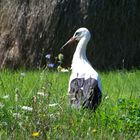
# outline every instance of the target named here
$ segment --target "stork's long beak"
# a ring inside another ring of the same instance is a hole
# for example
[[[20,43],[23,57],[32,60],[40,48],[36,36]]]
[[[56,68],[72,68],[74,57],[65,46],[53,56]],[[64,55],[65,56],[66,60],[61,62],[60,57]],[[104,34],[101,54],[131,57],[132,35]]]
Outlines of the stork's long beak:
[[[72,37],[60,48],[62,51],[63,48],[69,44],[70,44],[76,41],[74,37]]]

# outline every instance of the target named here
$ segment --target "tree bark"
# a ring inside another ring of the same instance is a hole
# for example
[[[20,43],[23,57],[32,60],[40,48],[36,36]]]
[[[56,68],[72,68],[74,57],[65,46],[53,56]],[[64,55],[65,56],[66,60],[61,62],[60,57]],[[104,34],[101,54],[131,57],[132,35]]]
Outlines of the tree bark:
[[[124,68],[140,67],[140,42],[139,38],[140,34],[139,32],[140,26],[140,0],[122,0],[118,1],[96,0],[46,0],[39,1],[35,0],[14,0],[8,3],[5,2],[5,0],[0,0],[0,6],[2,7],[0,10],[1,15],[0,18],[1,25],[0,26],[0,64],[1,68],[6,67],[18,68],[18,67],[22,66],[34,68],[46,65],[45,54],[51,53],[55,57],[60,53],[60,49],[63,44],[72,36],[76,29],[84,26],[89,29],[92,35],[91,41],[88,46],[87,53],[89,59],[95,68],[101,69]],[[75,46],[71,46],[63,51],[64,55],[64,60],[63,67],[70,67],[72,57],[75,50]]]

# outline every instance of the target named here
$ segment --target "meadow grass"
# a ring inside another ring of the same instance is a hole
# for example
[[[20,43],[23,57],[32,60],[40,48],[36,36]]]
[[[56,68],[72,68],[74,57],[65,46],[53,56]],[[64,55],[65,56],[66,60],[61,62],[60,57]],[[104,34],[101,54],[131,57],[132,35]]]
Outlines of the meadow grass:
[[[28,71],[18,70],[20,71],[1,70],[0,75],[0,140],[9,140],[13,139],[20,140],[41,139],[79,140],[113,140],[129,140],[133,139],[138,140],[140,139],[140,72],[139,70],[127,71],[123,71],[101,72],[100,75],[102,83],[103,89],[103,96],[101,104],[95,112],[85,109],[75,109],[70,107],[68,100],[67,94],[68,80],[71,73],[63,73],[45,70]]]

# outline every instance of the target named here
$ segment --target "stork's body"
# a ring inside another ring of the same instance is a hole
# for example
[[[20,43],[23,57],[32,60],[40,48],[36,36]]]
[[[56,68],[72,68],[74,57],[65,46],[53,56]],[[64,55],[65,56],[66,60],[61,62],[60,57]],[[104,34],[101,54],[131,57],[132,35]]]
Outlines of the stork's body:
[[[73,36],[64,46],[71,42],[72,42],[75,40],[79,41],[75,52],[73,56],[72,64],[71,67],[72,71],[69,82],[69,86],[68,91],[70,98],[70,100],[71,104],[77,107],[81,107],[82,106],[88,108],[94,109],[95,110],[101,100],[101,85],[100,80],[98,74],[92,67],[90,63],[87,59],[86,54],[86,48],[91,36],[89,31],[85,28],[81,28],[77,30]]]

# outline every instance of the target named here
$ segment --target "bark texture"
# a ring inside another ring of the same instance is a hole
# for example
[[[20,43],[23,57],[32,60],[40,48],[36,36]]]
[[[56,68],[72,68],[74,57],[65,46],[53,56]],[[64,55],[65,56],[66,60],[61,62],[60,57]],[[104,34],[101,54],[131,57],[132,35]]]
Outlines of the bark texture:
[[[18,68],[22,66],[33,68],[46,65],[45,54],[51,53],[55,57],[60,53],[60,49],[63,44],[72,36],[76,29],[81,27],[85,27],[89,29],[92,35],[92,38],[89,44],[87,52],[88,58],[95,68],[102,69],[121,68],[125,68],[140,67],[140,38],[139,40],[140,32],[140,0],[118,0],[114,1],[108,0],[43,0],[39,1],[35,0],[0,0],[0,68],[8,67],[13,68]],[[64,57],[64,66],[70,66],[72,57],[75,50],[75,46],[71,46],[64,50],[63,49]]]

